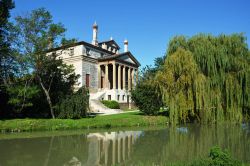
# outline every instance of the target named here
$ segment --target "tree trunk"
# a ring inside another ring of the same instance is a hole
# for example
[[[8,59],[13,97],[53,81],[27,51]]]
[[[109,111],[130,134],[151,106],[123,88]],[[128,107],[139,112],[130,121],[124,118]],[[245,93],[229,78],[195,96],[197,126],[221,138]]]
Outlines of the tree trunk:
[[[54,111],[52,105],[51,99],[48,91],[43,84],[41,78],[38,76],[40,84],[46,96],[47,101],[49,105],[52,118],[55,119]]]

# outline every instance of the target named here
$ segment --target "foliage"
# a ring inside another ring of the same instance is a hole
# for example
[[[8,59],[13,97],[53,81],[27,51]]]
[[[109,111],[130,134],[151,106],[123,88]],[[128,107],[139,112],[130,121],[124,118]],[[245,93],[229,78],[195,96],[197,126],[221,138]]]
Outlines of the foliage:
[[[226,150],[222,150],[221,148],[217,147],[212,147],[210,150],[210,152],[209,157],[205,157],[198,159],[193,160],[188,162],[176,162],[168,164],[164,164],[167,166],[245,166],[250,164],[244,164],[241,162],[233,158]]]
[[[86,117],[87,111],[88,113],[89,103],[89,93],[87,88],[83,87],[84,88],[81,88],[74,94],[67,96],[58,103],[56,107],[57,117],[60,118],[65,119],[63,118],[70,119],[78,119],[84,117]]]
[[[120,106],[118,102],[113,100],[102,100],[101,102],[107,107],[111,109],[120,109]]]
[[[249,82],[250,78],[250,60],[248,47],[246,43],[246,39],[242,34],[222,35],[216,37],[209,35],[200,34],[189,38],[183,36],[179,36],[172,39],[169,44],[166,60],[161,70],[157,71],[154,83],[158,85],[163,95],[163,102],[170,107],[170,117],[171,123],[185,122],[194,119],[204,123],[212,123],[224,121],[228,121],[241,122],[243,118],[243,114],[249,115],[250,86]]]
[[[141,111],[148,115],[155,115],[159,112],[160,108],[162,105],[161,97],[160,93],[156,91],[156,89],[152,84],[143,82],[145,83],[139,83],[133,91],[132,89],[131,96],[132,100],[134,101],[136,105],[139,109]]]
[[[233,159],[227,151],[224,151],[222,150],[218,147],[214,147],[212,148],[211,148],[209,156],[211,159],[212,160],[210,165],[213,166],[225,166],[223,165],[230,166],[239,166],[241,165],[240,162],[237,161]]]
[[[14,8],[14,2],[11,0],[1,0],[0,3],[0,83],[1,85],[5,84],[6,85],[7,84],[7,80],[6,79],[8,78],[13,67],[11,63],[13,61],[13,57],[11,55],[11,50],[10,35],[11,37],[10,30],[10,24],[9,20],[10,14],[10,10]]]
[[[32,76],[27,75],[26,77],[21,78],[17,78],[17,80],[15,80],[15,85],[10,86],[7,90],[9,97],[8,104],[12,105],[14,110],[14,112],[20,113],[24,109],[28,107],[32,107],[33,106],[32,99],[33,98],[39,93],[39,88],[36,86],[34,86],[29,83],[32,79]]]
[[[63,99],[66,95],[70,95],[73,94],[73,89],[79,76],[74,73],[74,69],[73,66],[67,65],[63,63],[62,59],[58,59],[56,54],[52,54],[51,56],[46,56],[43,60],[43,64],[39,74],[42,80],[44,85],[48,90],[50,94],[51,100],[54,105],[59,102],[62,97]]]
[[[242,166],[244,165],[240,162],[232,158],[230,154],[226,151],[223,151],[221,148],[217,147],[212,147],[210,151],[209,158],[204,158],[197,160],[194,161],[188,164],[185,165],[190,166],[201,166],[199,165],[208,166]],[[181,164],[179,165],[183,165],[185,164]]]
[[[21,77],[23,77],[28,74],[32,74],[34,79],[34,86],[40,87],[40,89],[45,95],[38,95],[43,98],[39,100],[45,100],[50,111],[51,117],[55,119],[54,111],[54,107],[59,100],[65,96],[73,93],[73,87],[76,83],[78,76],[74,72],[72,66],[68,66],[64,64],[62,60],[60,59],[53,52],[51,56],[47,54],[47,50],[51,48],[59,46],[59,42],[64,36],[65,29],[61,23],[57,24],[53,23],[51,14],[43,8],[39,8],[41,9],[34,10],[30,13],[24,16],[20,16],[16,17],[16,22],[15,27],[17,30],[17,38],[16,38],[18,45],[17,49],[19,54],[19,57],[22,58],[24,68],[23,66]],[[26,87],[30,87],[30,85]]]
[[[77,42],[77,39],[74,38],[70,39],[66,39],[64,36],[61,40],[61,45],[65,45],[72,44]]]
[[[12,77],[13,73],[14,65],[14,59],[11,55],[12,49],[11,51],[10,34],[10,24],[9,20],[10,14],[10,10],[14,8],[14,2],[11,0],[0,0],[0,102],[0,117],[2,117],[7,109],[10,109],[7,103],[9,95],[8,96],[7,89],[9,77]]]

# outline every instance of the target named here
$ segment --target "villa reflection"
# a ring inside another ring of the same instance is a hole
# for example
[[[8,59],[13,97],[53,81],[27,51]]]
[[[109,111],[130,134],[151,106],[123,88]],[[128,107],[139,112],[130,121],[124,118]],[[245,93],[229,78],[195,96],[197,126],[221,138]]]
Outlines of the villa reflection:
[[[33,166],[96,166],[100,165],[104,166],[119,165],[164,165],[178,161],[187,162],[193,160],[198,156],[207,156],[211,147],[216,145],[228,150],[235,158],[250,164],[250,126],[228,125],[203,126],[203,125],[190,125],[178,128],[168,128],[150,129],[142,131],[127,131],[88,133],[81,133],[66,135],[56,135],[30,138],[10,139],[0,139],[0,166],[14,166],[18,165]]]
[[[105,165],[109,165],[120,164],[124,162],[128,159],[129,159],[131,155],[132,147],[138,139],[142,133],[142,131],[122,131],[118,132],[109,132],[111,133],[106,132],[102,134],[103,133],[92,133],[87,135],[87,141],[89,142],[88,151],[88,156],[87,163],[86,165],[90,166]]]

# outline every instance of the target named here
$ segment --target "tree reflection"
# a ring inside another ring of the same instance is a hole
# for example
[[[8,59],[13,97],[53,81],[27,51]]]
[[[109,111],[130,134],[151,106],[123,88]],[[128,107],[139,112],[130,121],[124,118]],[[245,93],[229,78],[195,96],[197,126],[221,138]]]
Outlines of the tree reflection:
[[[167,163],[172,163],[177,161],[188,161],[201,156],[207,156],[209,149],[213,146],[217,145],[224,149],[227,148],[233,156],[239,160],[246,162],[250,162],[250,135],[249,128],[245,126],[225,125],[209,126],[191,125],[185,127],[185,132],[181,132],[182,130],[172,127],[164,129],[155,130],[135,131],[104,132],[65,136],[58,136],[39,138],[0,140],[0,165],[8,166],[9,165],[35,165],[54,166],[58,165],[69,166],[75,166],[120,165],[164,165]]]

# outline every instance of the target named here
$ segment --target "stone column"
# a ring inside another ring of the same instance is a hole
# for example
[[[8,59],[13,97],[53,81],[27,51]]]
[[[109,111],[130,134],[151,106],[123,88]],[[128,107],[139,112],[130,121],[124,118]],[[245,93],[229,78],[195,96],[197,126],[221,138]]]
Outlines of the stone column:
[[[112,142],[113,143],[112,146],[112,163],[114,166],[115,162],[115,160],[116,156],[115,158],[116,154],[115,148],[116,149],[115,143],[115,139],[113,139]]]
[[[131,90],[131,68],[129,66],[128,71],[128,90]]]
[[[123,69],[123,90],[126,90],[126,74],[125,76],[126,70],[126,66],[124,64]]]
[[[113,66],[113,89],[116,89],[116,65],[114,61]]]
[[[117,147],[118,151],[117,149],[118,155],[117,159],[118,163],[120,163],[121,149],[121,141],[120,140],[122,139],[118,138],[118,149]]]
[[[132,68],[132,73],[131,71],[132,75],[131,73],[132,77],[132,86],[131,86],[133,90],[135,86],[135,82],[134,79],[135,81],[134,76],[135,72],[133,71],[136,69]]]
[[[125,161],[125,159],[126,153],[125,155],[126,150],[125,152],[126,146],[125,145],[126,137],[123,137],[123,149],[122,147],[123,151],[123,161]]]
[[[105,88],[109,89],[109,85],[108,72],[108,64],[106,64],[105,67]]]
[[[119,63],[118,65],[118,88],[120,91],[121,87],[121,67]]]
[[[127,143],[128,147],[128,157],[130,157],[130,152],[131,142],[130,138],[131,139],[130,135],[128,135],[128,145]]]
[[[98,89],[101,89],[101,77],[102,79],[101,75],[102,77],[101,72],[101,65],[98,65]]]
[[[108,146],[109,148],[108,144],[108,140],[105,140],[104,143],[105,147],[104,151],[105,155],[105,165],[107,165],[108,161]]]
[[[136,86],[138,83],[139,76],[138,71],[138,67],[136,70]]]

